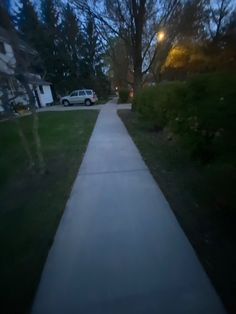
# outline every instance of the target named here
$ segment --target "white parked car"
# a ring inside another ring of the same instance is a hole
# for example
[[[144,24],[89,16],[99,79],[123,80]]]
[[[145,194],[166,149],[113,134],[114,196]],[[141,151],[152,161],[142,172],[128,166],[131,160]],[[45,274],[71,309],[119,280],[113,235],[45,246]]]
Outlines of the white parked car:
[[[61,98],[61,102],[64,106],[68,106],[76,104],[85,104],[83,105],[89,106],[93,104],[98,100],[97,96],[93,90],[85,89],[81,90],[76,90],[70,93],[72,94],[65,96]]]

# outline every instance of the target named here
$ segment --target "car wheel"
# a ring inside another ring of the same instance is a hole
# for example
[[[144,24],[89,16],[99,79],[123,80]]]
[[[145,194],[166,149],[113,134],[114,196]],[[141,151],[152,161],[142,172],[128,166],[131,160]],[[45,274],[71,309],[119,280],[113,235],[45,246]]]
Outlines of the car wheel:
[[[92,103],[90,99],[86,99],[85,102],[85,106],[91,106]]]
[[[65,106],[65,107],[70,105],[69,101],[68,100],[64,100],[63,102],[63,106]]]

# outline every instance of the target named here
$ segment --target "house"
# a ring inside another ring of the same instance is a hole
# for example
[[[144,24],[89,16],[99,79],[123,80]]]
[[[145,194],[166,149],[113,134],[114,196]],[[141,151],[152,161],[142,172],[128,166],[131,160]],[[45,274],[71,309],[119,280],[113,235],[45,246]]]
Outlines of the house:
[[[29,73],[28,76],[28,82],[29,82],[32,89],[33,90],[36,102],[36,107],[39,108],[49,106],[53,104],[54,98],[53,100],[52,89],[52,83],[46,81],[42,79],[40,75],[36,74]]]
[[[4,29],[0,27],[0,106],[4,104],[1,103],[1,98],[3,85],[7,85],[8,95],[9,99],[12,99],[12,105],[28,105],[28,97],[25,91],[17,80],[15,76],[16,59],[14,54],[14,50],[12,47],[9,32]],[[35,99],[35,106],[38,108],[53,104],[52,84],[44,80],[39,74],[31,73],[34,68],[29,65],[27,68],[30,72],[25,73],[29,86],[33,92]],[[17,43],[22,57],[28,60],[33,59],[33,57],[37,56],[37,52],[33,49],[26,43],[17,37]]]
[[[13,75],[14,73],[14,66],[16,61],[14,55],[13,50],[7,37],[7,31],[6,31],[2,28],[0,28],[0,72],[3,73],[10,75]]]

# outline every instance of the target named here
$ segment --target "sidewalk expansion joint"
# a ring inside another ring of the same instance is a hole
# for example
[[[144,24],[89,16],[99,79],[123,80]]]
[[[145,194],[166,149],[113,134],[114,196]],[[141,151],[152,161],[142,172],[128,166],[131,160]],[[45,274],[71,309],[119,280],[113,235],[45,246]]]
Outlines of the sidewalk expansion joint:
[[[121,173],[125,173],[142,172],[149,171],[148,168],[141,168],[143,169],[139,169],[123,170],[106,171],[89,172],[82,172],[77,175],[81,176],[86,176],[101,175]]]

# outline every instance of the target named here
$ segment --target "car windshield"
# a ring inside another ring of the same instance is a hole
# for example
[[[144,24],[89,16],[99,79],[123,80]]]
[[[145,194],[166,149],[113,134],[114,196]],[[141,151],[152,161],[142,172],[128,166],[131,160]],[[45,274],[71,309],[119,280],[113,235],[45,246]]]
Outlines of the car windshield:
[[[92,95],[93,93],[93,91],[91,90],[86,90],[86,94],[88,95]]]

